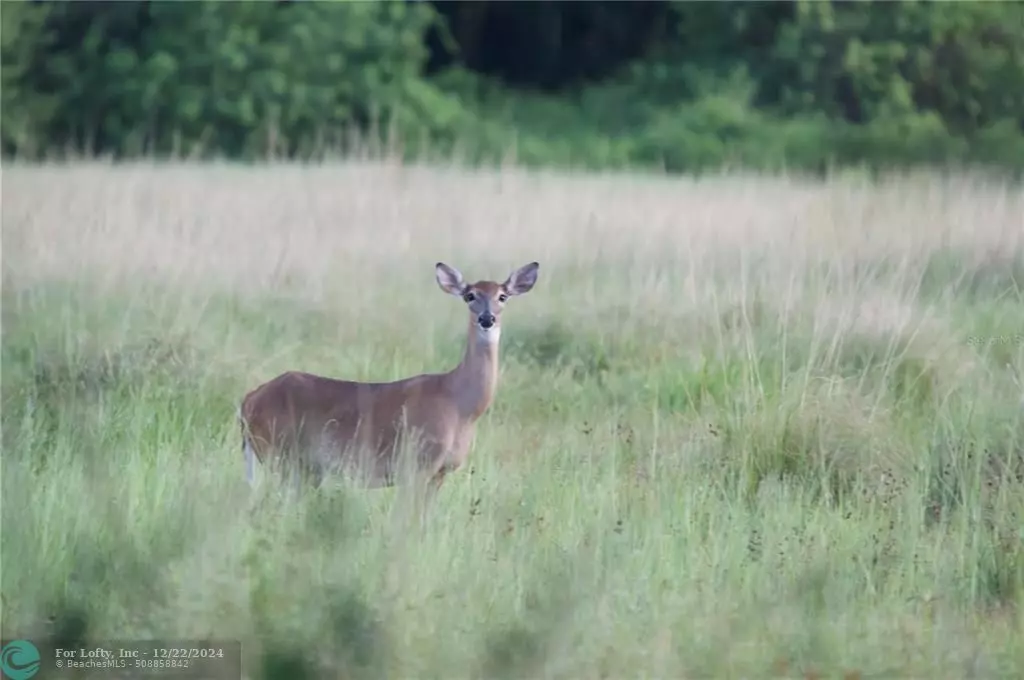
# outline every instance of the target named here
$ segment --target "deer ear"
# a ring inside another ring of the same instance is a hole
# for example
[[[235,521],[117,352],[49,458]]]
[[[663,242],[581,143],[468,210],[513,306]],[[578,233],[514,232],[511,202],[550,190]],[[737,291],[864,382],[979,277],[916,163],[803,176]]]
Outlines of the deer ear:
[[[518,269],[510,275],[504,284],[504,287],[510,296],[520,295],[530,291],[536,283],[539,267],[539,263],[532,262]]]
[[[435,268],[437,283],[444,292],[457,296],[461,296],[465,288],[465,284],[461,273],[456,269],[438,261]]]

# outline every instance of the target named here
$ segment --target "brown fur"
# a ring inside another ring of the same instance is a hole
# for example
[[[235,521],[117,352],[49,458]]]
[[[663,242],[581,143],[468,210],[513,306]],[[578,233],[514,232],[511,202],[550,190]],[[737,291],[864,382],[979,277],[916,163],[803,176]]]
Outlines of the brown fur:
[[[439,487],[446,474],[464,464],[474,437],[475,423],[492,403],[497,385],[501,312],[508,297],[530,291],[536,279],[537,265],[532,263],[513,273],[506,282],[481,281],[467,286],[458,272],[438,262],[437,281],[445,292],[463,297],[469,307],[470,317],[464,359],[447,373],[427,374],[387,383],[363,383],[323,377],[296,371],[287,372],[254,389],[244,397],[240,410],[243,445],[249,444],[261,464],[288,465],[318,486],[325,473],[339,471],[355,473],[362,484],[371,487],[395,485],[402,445],[406,440],[411,447],[413,470]],[[495,322],[489,334],[478,325],[479,317],[491,313]]]

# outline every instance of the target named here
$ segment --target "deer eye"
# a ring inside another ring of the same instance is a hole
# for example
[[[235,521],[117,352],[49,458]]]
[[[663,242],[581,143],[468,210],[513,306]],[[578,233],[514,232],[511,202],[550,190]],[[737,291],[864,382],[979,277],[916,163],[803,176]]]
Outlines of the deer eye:
[[[463,295],[463,298],[466,303],[471,302],[475,300],[475,296],[473,292],[468,292]]]
[[[500,294],[498,297],[499,303],[503,303],[507,301],[508,297],[506,294]]]

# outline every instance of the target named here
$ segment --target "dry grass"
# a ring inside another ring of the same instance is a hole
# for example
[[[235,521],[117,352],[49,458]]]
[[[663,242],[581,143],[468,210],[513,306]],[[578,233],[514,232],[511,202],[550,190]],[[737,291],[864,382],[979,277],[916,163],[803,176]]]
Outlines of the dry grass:
[[[6,167],[3,176],[3,633],[86,637],[215,637],[243,639],[247,677],[659,677],[800,675],[1010,677],[1024,672],[1024,387],[1024,195],[1018,187],[978,177],[903,176],[877,183],[726,176],[701,180],[492,172],[355,163],[311,168],[169,165]],[[501,386],[466,468],[452,477],[424,534],[410,534],[396,518],[396,493],[329,489],[293,505],[244,485],[233,412],[244,390],[291,368],[356,379],[391,379],[453,365],[461,352],[462,308],[436,289],[432,264],[443,259],[473,278],[496,278],[534,258],[542,263],[538,286],[506,312]]]

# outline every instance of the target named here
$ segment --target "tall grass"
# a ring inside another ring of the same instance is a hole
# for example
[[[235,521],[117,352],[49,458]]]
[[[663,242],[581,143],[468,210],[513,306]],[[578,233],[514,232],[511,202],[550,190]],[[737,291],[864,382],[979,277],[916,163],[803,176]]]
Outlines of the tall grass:
[[[899,176],[873,184],[851,177],[823,182],[724,175],[696,180],[446,170],[365,162],[317,167],[83,164],[4,168],[3,223],[3,635],[66,639],[210,637],[242,639],[246,677],[671,677],[827,674],[934,677],[1020,677],[1024,663],[1024,198],[1018,187],[975,177]],[[465,311],[433,282],[433,262],[444,259],[472,278],[498,278],[533,258],[542,262],[538,285],[505,311],[501,383],[466,467],[449,477],[423,530],[402,520],[402,490],[362,491],[330,486],[292,501],[265,474],[255,492],[246,486],[234,412],[243,392],[289,368],[360,380],[385,380],[452,367],[462,354]]]

